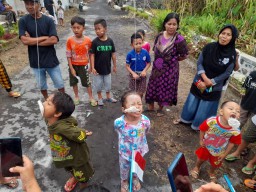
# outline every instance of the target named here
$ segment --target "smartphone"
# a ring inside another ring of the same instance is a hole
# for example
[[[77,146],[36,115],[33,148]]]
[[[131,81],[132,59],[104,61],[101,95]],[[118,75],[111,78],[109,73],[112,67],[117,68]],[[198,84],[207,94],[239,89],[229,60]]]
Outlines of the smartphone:
[[[169,167],[167,171],[167,173],[171,187],[173,192],[193,192],[192,185],[189,178],[189,174],[186,162],[185,157],[182,153],[178,153],[173,161]]]
[[[0,138],[0,144],[1,162],[1,168],[2,176],[5,177],[10,177],[19,176],[19,174],[17,173],[13,173],[9,172],[9,169],[12,167],[19,166],[23,166],[22,156],[21,139],[17,137],[12,137],[14,138]]]

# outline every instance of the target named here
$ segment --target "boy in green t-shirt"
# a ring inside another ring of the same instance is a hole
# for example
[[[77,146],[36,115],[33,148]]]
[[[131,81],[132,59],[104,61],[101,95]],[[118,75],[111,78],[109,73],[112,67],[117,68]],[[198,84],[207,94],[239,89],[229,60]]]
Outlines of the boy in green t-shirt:
[[[60,92],[58,92],[46,98],[48,99],[43,103],[43,117],[46,119],[50,136],[50,145],[53,158],[54,165],[58,168],[64,168],[68,171],[71,172],[72,176],[66,183],[64,187],[65,191],[72,191],[79,181],[81,188],[86,186],[89,179],[93,176],[94,172],[91,164],[90,159],[89,149],[86,142],[86,137],[92,135],[92,132],[90,132],[78,127],[77,120],[71,116],[75,108],[74,102],[68,94]]]

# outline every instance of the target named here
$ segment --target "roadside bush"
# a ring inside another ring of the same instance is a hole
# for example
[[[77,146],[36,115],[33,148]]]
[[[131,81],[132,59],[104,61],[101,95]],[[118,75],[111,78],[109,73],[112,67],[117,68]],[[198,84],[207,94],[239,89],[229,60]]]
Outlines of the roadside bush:
[[[2,37],[3,36],[5,32],[4,27],[0,25],[0,37]]]
[[[198,27],[198,31],[203,34],[206,35],[211,36],[209,37],[214,37],[215,35],[218,31],[219,27],[216,21],[219,19],[211,15],[207,15],[207,16],[204,15],[195,20],[195,23]]]
[[[160,10],[162,11],[158,11],[154,13],[154,16],[150,21],[151,26],[158,32],[162,31],[162,25],[165,18],[167,14],[171,12],[171,10]]]

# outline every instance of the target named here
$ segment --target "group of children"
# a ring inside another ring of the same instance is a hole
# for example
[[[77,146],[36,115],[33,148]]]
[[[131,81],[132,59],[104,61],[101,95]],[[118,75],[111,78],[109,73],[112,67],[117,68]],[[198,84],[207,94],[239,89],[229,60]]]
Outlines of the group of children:
[[[116,62],[115,47],[112,39],[107,36],[107,22],[103,19],[99,19],[95,20],[94,25],[95,32],[97,36],[93,41],[88,37],[83,34],[85,29],[85,20],[77,16],[71,19],[71,27],[74,35],[67,39],[66,48],[66,52],[69,68],[70,86],[72,86],[75,96],[74,101],[70,96],[65,93],[58,92],[48,97],[43,104],[44,109],[43,115],[47,122],[48,128],[50,135],[50,144],[54,163],[57,168],[64,168],[73,175],[66,183],[64,187],[65,191],[72,191],[79,182],[81,187],[85,186],[94,173],[90,160],[89,151],[85,141],[87,136],[93,135],[92,133],[79,128],[76,120],[71,115],[75,109],[75,105],[79,104],[78,85],[78,78],[80,78],[82,86],[87,88],[91,106],[104,105],[102,93],[102,89],[106,91],[106,101],[114,103],[118,101],[111,97],[111,60],[113,64],[112,72],[116,73]],[[143,155],[148,152],[146,134],[150,128],[150,122],[148,118],[142,114],[142,100],[143,92],[128,91],[121,99],[123,115],[115,121],[114,126],[119,136],[119,145],[121,184],[121,191],[128,191],[128,178],[129,174],[132,149],[139,152]],[[146,86],[146,73],[150,65],[150,57],[148,52],[142,48],[143,44],[143,37],[137,33],[132,35],[131,42],[133,49],[127,56],[126,62],[128,71],[132,74],[131,81],[138,80],[139,86]],[[94,75],[94,82],[98,97],[98,102],[93,97],[91,83],[89,77],[89,71]],[[141,187],[139,181],[135,174],[133,181],[133,190],[138,191]],[[137,64],[138,56],[142,60]],[[137,79],[144,78],[143,82]],[[149,51],[150,46],[146,45]]]
[[[113,64],[112,72],[117,73],[116,62],[115,47],[112,39],[107,36],[107,22],[103,19],[97,19],[94,23],[95,32],[97,36],[93,41],[88,37],[83,34],[85,29],[85,20],[80,17],[73,17],[71,21],[71,27],[74,35],[68,38],[66,46],[66,52],[69,68],[70,84],[73,88],[75,96],[74,101],[68,94],[59,92],[52,95],[43,103],[44,109],[43,115],[46,119],[50,136],[50,144],[54,163],[57,168],[64,168],[73,175],[66,183],[64,187],[66,191],[72,191],[79,182],[84,187],[95,172],[90,161],[89,149],[86,143],[86,138],[93,133],[79,128],[76,119],[71,116],[75,109],[75,105],[79,104],[78,85],[78,78],[80,78],[82,86],[86,87],[89,97],[91,106],[104,105],[102,90],[106,90],[106,101],[114,103],[118,101],[110,96],[111,87],[111,60]],[[136,33],[131,36],[131,45],[133,49],[127,54],[126,61],[126,68],[129,73],[129,86],[131,91],[125,92],[121,99],[122,109],[123,115],[114,121],[114,129],[117,131],[119,140],[119,159],[121,183],[121,192],[128,192],[129,182],[133,182],[133,190],[138,191],[141,187],[139,180],[136,174],[133,176],[132,181],[128,180],[133,150],[139,152],[143,156],[149,151],[146,136],[150,129],[150,120],[143,113],[142,97],[146,89],[146,75],[150,65],[150,54],[149,56],[150,45],[144,41],[144,32],[143,30]],[[207,119],[200,125],[200,137],[199,141],[200,147],[196,150],[197,160],[196,165],[191,172],[192,178],[198,178],[201,169],[201,165],[206,161],[210,161],[211,166],[209,175],[211,180],[216,182],[215,169],[220,167],[223,161],[235,144],[241,144],[241,135],[239,127],[240,106],[236,103],[232,101],[227,101],[222,104],[219,111],[219,115]],[[94,75],[95,88],[98,96],[98,103],[93,97],[90,79],[89,78],[89,71]]]
[[[73,17],[71,20],[71,27],[74,34],[75,35],[68,38],[66,46],[66,54],[68,59],[69,69],[70,84],[73,88],[75,96],[74,101],[77,106],[80,101],[78,93],[78,78],[80,78],[82,86],[87,88],[91,106],[95,106],[98,105],[103,106],[105,101],[114,103],[118,102],[115,98],[111,97],[110,90],[111,92],[111,68],[114,73],[117,73],[115,47],[113,40],[107,36],[107,22],[103,19],[97,19],[94,23],[95,32],[97,36],[93,41],[87,36],[83,35],[85,28],[85,20],[80,17]],[[150,47],[149,43],[145,42],[144,39],[145,34],[144,30],[140,30],[131,36],[131,46],[134,48],[127,54],[126,61],[126,69],[128,70],[130,77],[130,90],[138,91],[141,97],[146,90],[146,75],[150,65],[150,57],[149,53]],[[94,76],[94,83],[98,98],[97,102],[93,97],[91,83],[89,76],[90,71]],[[106,99],[103,101],[102,90],[106,90]],[[113,69],[111,66],[111,60],[113,63]]]

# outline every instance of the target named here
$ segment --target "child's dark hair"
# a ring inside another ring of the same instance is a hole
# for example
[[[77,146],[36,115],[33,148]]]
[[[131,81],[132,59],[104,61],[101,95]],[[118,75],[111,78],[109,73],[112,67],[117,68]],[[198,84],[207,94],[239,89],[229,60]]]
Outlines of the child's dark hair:
[[[145,31],[143,29],[139,29],[139,31],[138,29],[136,33],[141,33],[144,37],[145,35]]]
[[[179,16],[177,13],[173,12],[171,13],[169,13],[165,18],[163,22],[162,29],[164,32],[165,28],[165,24],[171,19],[176,19],[178,27],[177,30],[179,29],[179,25],[180,21]]]
[[[105,19],[99,18],[101,19],[96,19],[94,23],[94,25],[101,24],[105,29],[107,26],[107,24]]]
[[[220,106],[220,110],[221,109],[228,103],[231,102],[235,103],[239,105],[237,102],[230,100],[226,100],[228,101],[224,101]]]
[[[125,107],[126,100],[128,96],[133,95],[137,95],[141,97],[141,96],[138,92],[132,91],[128,91],[124,93],[121,98],[121,103],[122,107]]]
[[[77,16],[76,16],[72,18],[71,21],[71,26],[75,24],[76,23],[80,25],[85,26],[85,19],[81,17]]]
[[[134,33],[131,37],[131,45],[133,43],[135,39],[142,39],[141,35],[137,33]]]
[[[41,9],[41,12],[43,8],[44,8],[46,7],[41,7],[40,11]]]
[[[68,94],[60,92],[56,92],[53,97],[53,99],[52,101],[56,109],[56,112],[60,112],[63,114],[59,117],[59,121],[61,119],[64,119],[68,117],[73,113],[75,109],[75,105],[73,100]]]

